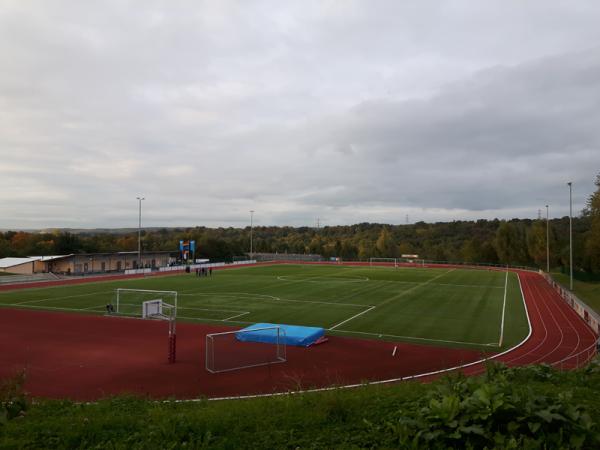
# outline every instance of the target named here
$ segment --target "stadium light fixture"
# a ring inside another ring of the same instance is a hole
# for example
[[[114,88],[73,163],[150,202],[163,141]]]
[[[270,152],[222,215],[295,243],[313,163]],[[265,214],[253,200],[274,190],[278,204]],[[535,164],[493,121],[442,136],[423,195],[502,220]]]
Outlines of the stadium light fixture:
[[[136,197],[139,203],[139,211],[138,232],[138,257],[139,265],[142,265],[141,254],[141,221],[142,201],[146,199],[143,197]]]
[[[550,271],[549,264],[549,205],[546,205],[546,249],[547,269],[547,273],[551,272]]]
[[[253,218],[254,210],[250,210],[251,225],[250,236],[250,258],[253,259]]]
[[[569,234],[570,234],[569,238],[570,260],[570,290],[573,291],[573,256],[572,233],[572,182],[568,182],[569,190],[570,205],[569,212]]]

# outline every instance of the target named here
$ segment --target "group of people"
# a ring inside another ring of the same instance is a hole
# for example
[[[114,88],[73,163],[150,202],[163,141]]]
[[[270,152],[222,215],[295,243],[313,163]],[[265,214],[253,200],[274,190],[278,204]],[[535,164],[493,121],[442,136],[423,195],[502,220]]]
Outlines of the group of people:
[[[210,268],[203,267],[201,268],[197,268],[196,271],[196,276],[201,277],[211,276],[212,278],[212,267]]]

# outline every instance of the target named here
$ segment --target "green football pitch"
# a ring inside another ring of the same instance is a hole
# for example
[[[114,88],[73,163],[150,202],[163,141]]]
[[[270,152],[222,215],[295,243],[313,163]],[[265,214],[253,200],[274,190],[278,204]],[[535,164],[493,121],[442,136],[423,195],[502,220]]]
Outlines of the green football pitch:
[[[213,277],[197,277],[193,274],[142,278],[0,292],[0,306],[104,314],[108,303],[114,303],[116,288],[173,291],[178,293],[178,320],[237,326],[262,322],[326,327],[328,334],[469,348],[496,351],[503,333],[502,349],[519,343],[529,331],[522,295],[516,274],[496,271],[443,268],[405,268],[354,266],[272,265],[213,271]],[[158,295],[127,292],[120,295],[120,313],[141,315],[141,303]]]

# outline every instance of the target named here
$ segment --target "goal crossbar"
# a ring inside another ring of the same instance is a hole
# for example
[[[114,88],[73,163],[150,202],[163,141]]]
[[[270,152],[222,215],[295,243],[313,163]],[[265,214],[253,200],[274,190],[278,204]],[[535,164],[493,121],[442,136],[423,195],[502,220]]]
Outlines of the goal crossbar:
[[[161,295],[166,296],[173,301],[173,305],[176,310],[177,306],[178,292],[176,291],[152,290],[142,289],[120,288],[116,288],[116,313],[121,313],[120,306],[122,302],[122,294],[128,294],[128,293],[152,296],[156,295],[156,298],[152,298],[151,300],[158,299]]]
[[[250,330],[240,330],[207,334],[205,350],[206,354],[206,370],[211,373],[218,373],[278,363],[286,362],[285,330],[278,326],[271,327],[254,328]],[[274,342],[270,343],[260,342],[245,342],[238,336],[245,333],[253,333],[263,331],[273,331]]]
[[[398,264],[398,259],[396,258],[387,258],[371,257],[369,260],[369,265],[371,266],[379,264],[377,263],[384,265],[389,265],[393,264],[396,268]]]
[[[118,288],[116,290],[115,313],[122,315],[148,319],[160,320],[168,322],[168,359],[169,363],[174,363],[176,358],[176,333],[177,303],[178,295],[177,291],[169,291],[138,289]],[[132,303],[126,303],[122,301],[125,296],[131,298]],[[169,302],[165,301],[166,298]]]

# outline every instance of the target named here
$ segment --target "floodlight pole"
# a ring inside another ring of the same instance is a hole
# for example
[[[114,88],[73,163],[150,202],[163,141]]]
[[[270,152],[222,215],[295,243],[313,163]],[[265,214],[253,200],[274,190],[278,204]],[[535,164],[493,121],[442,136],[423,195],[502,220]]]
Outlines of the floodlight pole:
[[[253,218],[254,210],[250,210],[251,220],[250,240],[250,258],[253,259]]]
[[[136,197],[139,203],[139,211],[138,232],[138,258],[139,264],[138,269],[140,265],[141,266],[142,262],[141,257],[141,221],[142,201],[146,199],[143,197]]]
[[[546,218],[546,245],[547,273],[551,272],[550,271],[549,264],[549,205],[546,205],[546,213],[547,211]]]
[[[570,259],[570,290],[573,291],[573,257],[572,234],[572,182],[568,182],[570,199],[569,220],[569,231],[570,235],[569,237]]]

